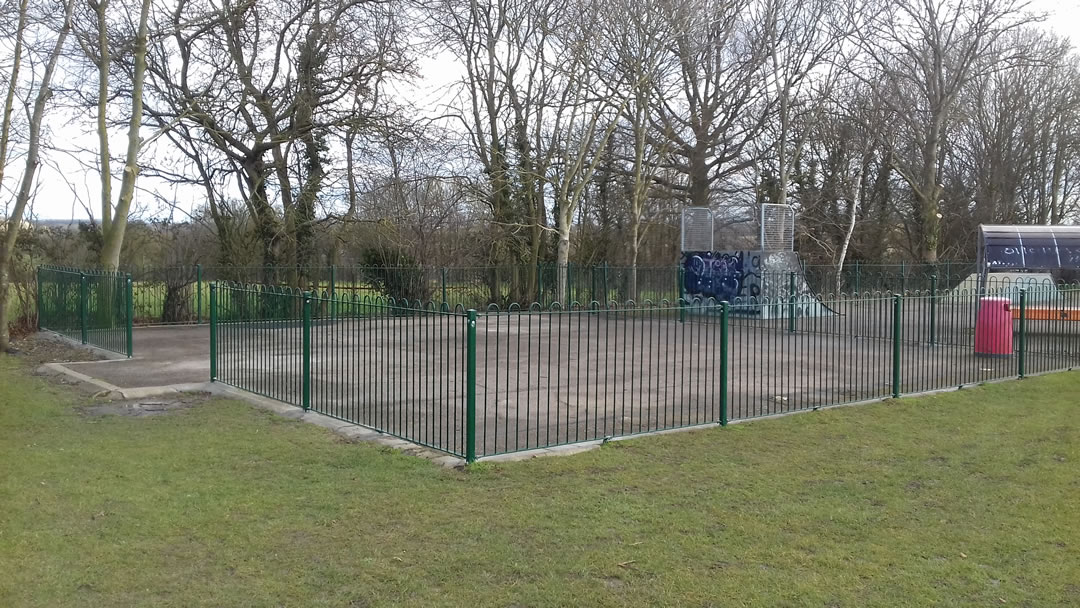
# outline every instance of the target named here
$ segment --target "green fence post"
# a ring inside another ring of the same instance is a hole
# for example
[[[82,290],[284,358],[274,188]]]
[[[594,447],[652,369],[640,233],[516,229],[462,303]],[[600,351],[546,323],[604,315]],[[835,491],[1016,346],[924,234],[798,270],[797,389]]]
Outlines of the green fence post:
[[[331,319],[336,319],[337,315],[336,284],[336,265],[330,265],[330,275],[329,294],[331,299],[330,306],[330,313]]]
[[[536,301],[542,305],[543,305],[543,270],[542,265],[538,263],[537,266],[537,294]]]
[[[901,283],[900,287],[900,293],[905,295],[906,291],[906,263],[903,261],[901,261],[900,279]]]
[[[471,309],[467,311],[467,338],[466,419],[466,463],[476,462],[476,336],[477,310]]]
[[[609,266],[606,261],[603,266],[603,282],[604,304],[605,309],[609,308],[608,307],[608,303],[610,300],[610,296],[608,278],[608,274]]]
[[[303,294],[303,314],[302,337],[302,406],[304,411],[310,410],[311,402],[311,292],[305,291]]]
[[[725,301],[720,304],[721,319],[720,338],[721,345],[719,377],[720,383],[720,424],[725,427],[728,423],[728,338],[729,316],[729,303]]]
[[[682,298],[686,292],[685,287],[685,268],[680,264],[677,268],[677,274],[676,272],[677,282],[676,291],[677,297]]]
[[[792,271],[789,275],[789,333],[796,333],[796,273]]]
[[[88,340],[88,302],[88,292],[87,278],[84,273],[80,273],[80,290],[79,294],[80,300],[80,308],[79,312],[80,320],[80,335],[82,344],[87,344]]]
[[[441,286],[442,300],[444,307],[448,306],[447,283],[447,269],[442,267],[441,272]]]
[[[210,381],[214,383],[217,379],[217,347],[218,313],[217,307],[218,291],[218,286],[216,282],[212,282],[209,287],[210,288],[209,299],[210,347]]]
[[[196,312],[197,324],[201,325],[202,319],[201,314],[203,301],[202,300],[202,269],[201,264],[197,264],[196,269],[197,287],[196,302],[197,314]]]
[[[1021,288],[1019,294],[1019,338],[1018,361],[1018,375],[1022,380],[1026,375],[1026,304],[1027,289]]]
[[[930,345],[936,345],[936,323],[937,301],[937,275],[933,274],[930,278],[930,300],[929,323],[929,341]]]
[[[36,270],[36,283],[37,287],[36,294],[37,320],[36,326],[38,331],[41,331],[42,323],[43,299],[42,279],[41,276],[42,270],[39,265]]]
[[[899,398],[901,393],[901,352],[902,326],[901,322],[902,308],[902,296],[899,294],[894,294],[893,299],[893,359],[892,392],[893,398]]]
[[[568,262],[566,275],[567,279],[566,289],[565,292],[567,301],[560,303],[569,309],[569,304],[574,301],[573,295],[572,262]]]
[[[861,293],[861,268],[860,261],[856,260],[855,265],[855,293],[857,294]]]
[[[131,274],[127,274],[126,279],[125,299],[126,309],[126,337],[127,355],[130,359],[133,355],[133,320],[134,314],[133,291],[133,282]]]

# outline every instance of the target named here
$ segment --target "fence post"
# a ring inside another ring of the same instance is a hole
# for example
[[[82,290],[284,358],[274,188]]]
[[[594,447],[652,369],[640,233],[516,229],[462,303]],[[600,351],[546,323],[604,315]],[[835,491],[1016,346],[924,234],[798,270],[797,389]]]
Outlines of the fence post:
[[[936,322],[937,300],[937,275],[933,274],[930,278],[930,288],[929,337],[929,342],[931,346],[936,345]]]
[[[442,267],[441,272],[441,288],[442,300],[444,307],[448,306],[447,285],[447,269]]]
[[[796,333],[796,272],[789,272],[789,333]]]
[[[685,288],[685,271],[684,267],[680,264],[677,268],[677,286],[676,290],[677,296],[681,298],[686,291]]]
[[[466,365],[467,369],[466,388],[466,463],[476,462],[476,334],[477,312],[474,308],[467,311],[467,358]]]
[[[603,269],[603,282],[604,304],[604,308],[607,309],[610,301],[610,296],[608,278],[608,274],[609,266],[607,262],[604,262]]]
[[[133,320],[134,314],[133,291],[133,281],[132,276],[129,272],[126,277],[125,291],[126,319],[126,337],[127,355],[130,359],[133,355]]]
[[[197,319],[197,324],[201,325],[202,319],[201,315],[202,307],[202,268],[201,264],[196,264],[197,291],[196,298],[196,305],[197,311],[196,315]]]
[[[311,404],[311,292],[305,291],[303,294],[303,314],[302,337],[302,407],[304,411],[310,410]]]
[[[36,292],[37,322],[36,321],[37,330],[41,332],[42,322],[43,298],[42,277],[41,279],[42,270],[39,265],[36,270],[36,282],[37,288]]]
[[[855,264],[855,293],[860,295],[861,291],[861,268],[860,261],[856,259]]]
[[[336,281],[336,265],[330,265],[330,276],[329,293],[331,301],[330,302],[330,315],[331,319],[337,319]]]
[[[210,288],[209,297],[210,349],[210,382],[216,382],[217,378],[217,341],[218,319],[218,286],[216,282],[212,282],[209,287]]]
[[[901,352],[902,326],[901,322],[902,310],[902,295],[894,293],[893,300],[893,355],[892,394],[893,398],[899,398],[901,393]]]
[[[721,320],[720,337],[721,346],[720,353],[720,367],[719,371],[720,381],[720,424],[725,427],[728,423],[728,359],[729,355],[728,342],[729,314],[729,303],[725,301],[720,303]]]
[[[537,266],[537,296],[536,301],[543,306],[543,270],[542,265],[538,263]]]
[[[1026,375],[1026,309],[1027,289],[1021,288],[1019,292],[1019,341],[1018,364],[1018,375],[1022,380]]]
[[[574,300],[573,295],[572,262],[567,262],[566,282],[567,282],[565,291],[566,295],[566,302],[560,303],[568,307]]]
[[[905,295],[906,291],[906,262],[902,260],[901,262],[900,279],[901,283],[900,287],[900,293]]]
[[[88,331],[87,306],[88,292],[87,278],[85,274],[80,272],[80,289],[79,293],[80,301],[79,309],[80,321],[80,335],[82,344],[87,344],[88,340]]]

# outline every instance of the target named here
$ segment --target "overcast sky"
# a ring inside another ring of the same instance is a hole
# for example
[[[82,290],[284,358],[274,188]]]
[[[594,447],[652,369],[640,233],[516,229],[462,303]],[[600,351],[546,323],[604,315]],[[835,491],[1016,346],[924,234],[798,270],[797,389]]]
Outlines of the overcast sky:
[[[40,169],[39,184],[33,210],[36,219],[87,220],[87,214],[82,201],[88,202],[99,215],[99,183],[97,175],[73,160],[53,154]],[[1031,0],[1030,10],[1049,15],[1043,26],[1070,38],[1075,46],[1080,46],[1080,0]],[[52,125],[54,142],[60,145],[80,145],[92,149],[96,142],[96,136],[85,129],[93,127],[91,120],[80,125],[66,128],[62,125]],[[421,83],[447,82],[447,64],[441,61],[424,61],[421,66]],[[140,191],[136,194],[137,215],[144,217],[161,214],[162,206],[151,193]],[[184,212],[199,205],[197,189],[187,189],[174,195],[179,198],[189,200],[177,200],[178,206],[182,211],[175,216],[176,221],[185,219]],[[430,106],[441,94],[417,88],[409,91],[409,95],[422,97],[413,100],[420,107]],[[122,131],[118,131],[113,141],[113,150],[122,152],[125,145]],[[173,193],[160,190],[158,195],[172,197]],[[118,191],[119,181],[114,184],[114,192]]]

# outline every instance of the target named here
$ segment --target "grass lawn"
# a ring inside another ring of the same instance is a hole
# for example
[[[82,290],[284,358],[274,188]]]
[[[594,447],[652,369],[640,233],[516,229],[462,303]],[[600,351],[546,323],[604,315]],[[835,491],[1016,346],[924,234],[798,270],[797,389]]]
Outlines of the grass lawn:
[[[350,444],[317,427],[282,419],[239,402],[220,400],[154,417],[88,417],[74,408],[88,399],[30,376],[22,363],[0,357],[0,606],[855,606],[1078,606],[1080,597],[1080,374],[1062,374],[930,397],[819,412],[708,430],[617,442],[589,453],[454,471],[367,444]]]

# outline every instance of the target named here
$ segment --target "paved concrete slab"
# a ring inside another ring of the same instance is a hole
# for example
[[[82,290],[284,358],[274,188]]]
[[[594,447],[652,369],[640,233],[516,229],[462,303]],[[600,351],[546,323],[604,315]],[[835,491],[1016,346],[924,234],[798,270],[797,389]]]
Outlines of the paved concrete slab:
[[[841,309],[839,316],[798,319],[793,334],[786,319],[732,318],[728,340],[728,381],[725,393],[720,384],[721,328],[715,316],[691,315],[681,324],[676,316],[651,313],[602,312],[595,314],[501,314],[481,316],[477,329],[477,451],[484,456],[718,422],[723,394],[732,421],[889,397],[892,393],[893,322],[890,297]],[[465,320],[459,316],[429,313],[400,317],[318,320],[312,329],[311,406],[322,415],[309,414],[346,436],[367,437],[361,428],[373,428],[456,454],[464,454],[466,411]],[[971,307],[940,303],[931,311],[928,298],[906,300],[901,330],[902,392],[909,393],[970,384],[1016,375],[1015,358],[983,359],[972,353]],[[302,337],[299,323],[255,322],[220,325],[218,379],[260,395],[287,415],[297,415],[302,396]],[[209,327],[137,328],[133,360],[67,364],[82,375],[122,389],[204,382],[209,376]],[[1027,371],[1034,373],[1080,365],[1080,324],[1029,325]],[[386,444],[404,448],[413,444],[386,437]]]

